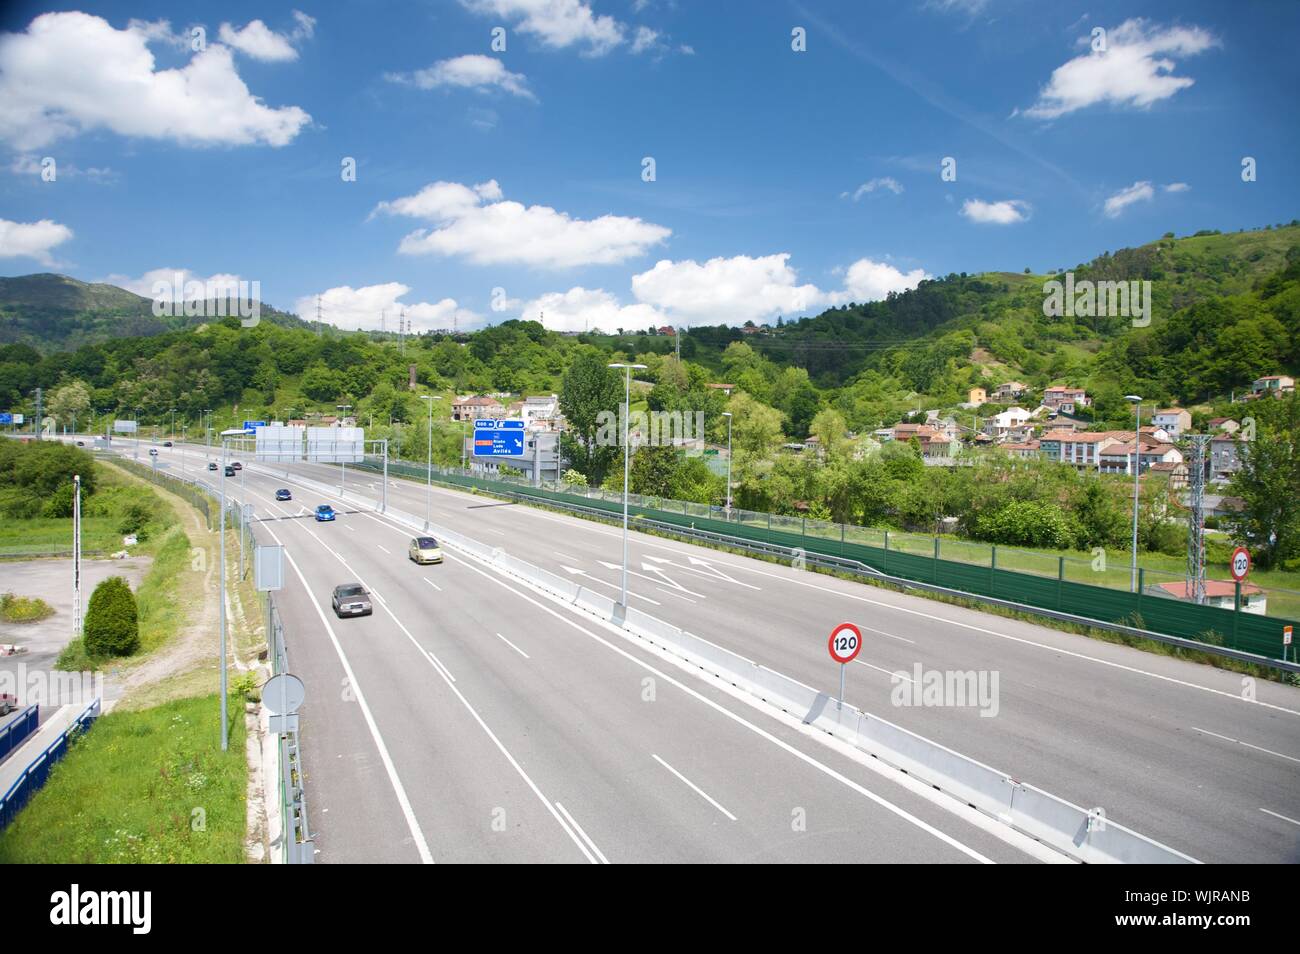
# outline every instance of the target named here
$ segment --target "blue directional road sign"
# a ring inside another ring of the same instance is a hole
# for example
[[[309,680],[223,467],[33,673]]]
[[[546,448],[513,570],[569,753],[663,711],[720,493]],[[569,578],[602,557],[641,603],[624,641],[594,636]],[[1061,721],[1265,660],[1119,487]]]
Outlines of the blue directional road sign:
[[[13,417],[11,413],[0,413],[0,425],[13,423]]]
[[[474,456],[520,458],[524,456],[525,433],[523,420],[514,420],[475,419],[473,450]]]
[[[248,433],[255,433],[257,427],[262,427],[266,426],[266,421],[249,421],[247,420],[243,422],[243,429]]]

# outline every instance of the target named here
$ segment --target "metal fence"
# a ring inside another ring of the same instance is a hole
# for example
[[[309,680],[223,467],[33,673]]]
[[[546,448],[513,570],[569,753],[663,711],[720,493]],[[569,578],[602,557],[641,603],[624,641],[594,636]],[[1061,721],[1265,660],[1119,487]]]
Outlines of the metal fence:
[[[0,729],[0,762],[4,759],[26,739],[39,725],[39,704],[34,704],[25,707],[11,720]]]
[[[1263,615],[1247,611],[1243,585],[1235,585],[1232,608],[1196,604],[1173,596],[1158,584],[1186,578],[1140,568],[1136,592],[1128,588],[1129,568],[1122,565],[1099,575],[1088,561],[1007,547],[839,524],[807,518],[754,512],[631,494],[628,506],[631,519],[708,533],[794,552],[852,561],[890,576],[1067,615],[1135,628],[1202,644],[1208,649],[1225,648],[1281,661],[1294,658],[1283,642],[1283,628],[1300,620],[1300,594],[1294,594],[1296,611],[1286,615]],[[623,493],[550,482],[538,485],[514,478],[487,478],[451,468],[434,468],[439,483],[513,495],[559,506],[578,504],[593,511],[622,515]],[[427,468],[389,463],[389,473],[423,480]]]
[[[101,713],[101,700],[97,697],[45,750],[30,763],[0,799],[0,829],[5,828],[30,799],[45,783],[54,765],[66,755],[75,737],[92,726]]]

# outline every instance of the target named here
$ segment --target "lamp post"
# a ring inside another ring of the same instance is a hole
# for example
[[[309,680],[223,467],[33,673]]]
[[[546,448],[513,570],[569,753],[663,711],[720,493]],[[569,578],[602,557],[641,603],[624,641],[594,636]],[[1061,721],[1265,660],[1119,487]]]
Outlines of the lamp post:
[[[441,399],[441,395],[420,395],[420,399],[428,402],[427,461],[426,515],[424,529],[428,533],[431,517],[431,490],[432,458],[432,407],[435,400]]]
[[[631,450],[628,439],[628,419],[630,415],[630,381],[631,371],[635,369],[646,369],[644,364],[609,363],[608,368],[625,370],[625,399],[623,413],[622,439],[624,456],[623,519],[623,555],[621,597],[621,605],[625,617],[628,599],[627,593],[628,563],[628,498]]]
[[[341,462],[341,478],[340,497],[345,497],[346,477],[346,459]],[[336,406],[336,409],[345,412],[351,409],[353,405],[342,404]],[[364,454],[364,445],[363,447],[363,456]]]
[[[1131,571],[1131,592],[1137,593],[1138,573],[1137,559],[1138,537],[1138,527],[1140,488],[1139,482],[1140,468],[1140,414],[1142,397],[1137,395],[1126,395],[1126,400],[1135,403],[1135,413],[1134,464],[1133,463],[1134,479],[1132,541]]]
[[[727,447],[728,451],[727,464],[727,473],[726,502],[724,510],[728,520],[731,508],[731,483],[732,431],[732,412],[723,412],[723,416],[727,419]]]

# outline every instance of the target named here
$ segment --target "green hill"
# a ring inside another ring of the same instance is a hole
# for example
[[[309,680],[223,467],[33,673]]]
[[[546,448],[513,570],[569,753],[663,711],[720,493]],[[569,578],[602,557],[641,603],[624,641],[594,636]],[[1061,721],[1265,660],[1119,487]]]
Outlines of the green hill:
[[[201,324],[205,319],[153,315],[153,301],[110,284],[82,282],[63,275],[44,273],[17,277],[0,277],[0,344],[27,344],[42,352],[70,350],[116,338],[152,336]],[[262,304],[261,318],[280,325],[308,327],[295,317]]]

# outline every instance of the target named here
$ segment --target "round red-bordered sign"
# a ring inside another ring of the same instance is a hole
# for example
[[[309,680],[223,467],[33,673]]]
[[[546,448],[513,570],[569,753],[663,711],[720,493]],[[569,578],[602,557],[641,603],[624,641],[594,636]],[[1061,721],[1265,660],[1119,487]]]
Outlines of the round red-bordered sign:
[[[1251,567],[1251,560],[1249,552],[1245,547],[1239,546],[1233,550],[1230,562],[1230,572],[1234,580],[1239,582],[1245,579]]]
[[[828,649],[832,659],[841,664],[846,664],[852,661],[858,654],[862,645],[862,638],[860,630],[852,623],[845,622],[838,625],[831,633],[828,643]]]

